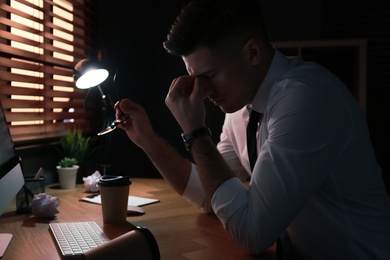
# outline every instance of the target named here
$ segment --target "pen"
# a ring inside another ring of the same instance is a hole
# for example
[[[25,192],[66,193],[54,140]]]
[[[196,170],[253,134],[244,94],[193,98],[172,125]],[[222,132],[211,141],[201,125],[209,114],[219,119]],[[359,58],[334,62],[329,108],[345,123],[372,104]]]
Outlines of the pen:
[[[42,167],[40,167],[36,174],[35,173],[34,180],[38,180],[41,175],[42,175],[44,171]]]

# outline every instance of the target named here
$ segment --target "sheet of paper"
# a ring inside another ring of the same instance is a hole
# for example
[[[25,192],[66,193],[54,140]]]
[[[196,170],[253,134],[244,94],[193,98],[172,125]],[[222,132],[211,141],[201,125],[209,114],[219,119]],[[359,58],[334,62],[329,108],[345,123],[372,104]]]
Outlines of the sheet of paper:
[[[134,196],[129,196],[128,203],[128,205],[137,206],[141,206],[150,204],[155,203],[160,201],[157,199],[146,198],[142,197]],[[80,201],[84,201],[99,204],[101,204],[101,200],[100,195],[98,195],[91,198],[85,197],[80,199]]]

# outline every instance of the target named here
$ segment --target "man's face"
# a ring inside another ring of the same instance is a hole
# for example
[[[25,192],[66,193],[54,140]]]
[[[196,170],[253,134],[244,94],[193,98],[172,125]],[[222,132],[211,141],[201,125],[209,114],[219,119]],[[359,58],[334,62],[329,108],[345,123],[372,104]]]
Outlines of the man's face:
[[[219,106],[224,113],[231,113],[236,111],[251,102],[252,98],[258,87],[257,83],[256,74],[250,60],[247,59],[244,51],[228,57],[221,55],[216,55],[206,48],[199,48],[188,56],[182,57],[189,74],[196,79],[194,83],[205,88],[208,97],[214,104]]]

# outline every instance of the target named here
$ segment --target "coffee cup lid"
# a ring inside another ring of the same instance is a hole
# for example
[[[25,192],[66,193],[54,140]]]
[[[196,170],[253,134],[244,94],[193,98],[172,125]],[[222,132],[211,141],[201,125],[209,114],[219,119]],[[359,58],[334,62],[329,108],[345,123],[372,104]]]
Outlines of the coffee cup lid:
[[[100,178],[98,184],[100,186],[109,187],[124,186],[132,184],[129,176],[119,176],[109,175],[105,175],[101,177]]]

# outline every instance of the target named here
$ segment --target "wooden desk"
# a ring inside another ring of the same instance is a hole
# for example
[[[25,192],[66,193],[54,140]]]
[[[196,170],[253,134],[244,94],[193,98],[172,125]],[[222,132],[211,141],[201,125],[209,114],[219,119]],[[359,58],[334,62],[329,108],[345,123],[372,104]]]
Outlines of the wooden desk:
[[[252,256],[238,246],[226,232],[217,218],[213,215],[203,214],[172,190],[164,179],[151,179],[133,178],[130,188],[130,195],[160,199],[160,202],[144,206],[145,214],[137,216],[128,216],[129,225],[119,226],[113,226],[103,225],[101,210],[101,205],[79,201],[79,199],[86,196],[83,185],[78,185],[76,189],[59,189],[57,185],[50,185],[46,187],[46,193],[52,196],[57,196],[61,202],[58,208],[59,212],[54,219],[39,218],[34,215],[15,213],[15,202],[9,208],[0,218],[0,233],[13,233],[13,238],[2,260],[12,260],[27,259],[36,260],[47,259],[54,260],[60,258],[48,227],[49,222],[96,221],[111,239],[128,231],[132,224],[147,227],[154,235],[158,243],[162,260],[193,259],[225,259],[274,259],[273,250],[260,256]]]

